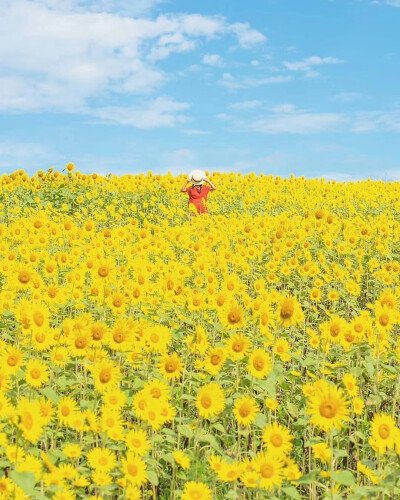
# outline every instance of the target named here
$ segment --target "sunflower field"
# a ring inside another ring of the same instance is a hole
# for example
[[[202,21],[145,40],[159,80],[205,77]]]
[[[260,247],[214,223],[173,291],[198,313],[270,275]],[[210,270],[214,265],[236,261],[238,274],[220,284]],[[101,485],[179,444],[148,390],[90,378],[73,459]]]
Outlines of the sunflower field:
[[[188,217],[188,197],[179,191],[185,176],[147,174],[118,176],[84,175],[69,164],[63,172],[41,170],[30,178],[23,170],[0,176],[0,499],[111,499],[184,500],[331,499],[400,498],[400,184],[369,180],[346,184],[318,179],[213,173],[206,173],[218,189],[209,195],[207,215]]]

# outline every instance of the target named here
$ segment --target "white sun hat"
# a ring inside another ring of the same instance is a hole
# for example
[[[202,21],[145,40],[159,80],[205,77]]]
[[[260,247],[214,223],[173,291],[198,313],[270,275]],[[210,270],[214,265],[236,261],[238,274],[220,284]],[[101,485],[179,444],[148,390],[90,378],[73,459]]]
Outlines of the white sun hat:
[[[194,170],[189,174],[189,178],[192,183],[196,185],[200,185],[204,183],[204,179],[206,176],[205,172],[201,170]]]

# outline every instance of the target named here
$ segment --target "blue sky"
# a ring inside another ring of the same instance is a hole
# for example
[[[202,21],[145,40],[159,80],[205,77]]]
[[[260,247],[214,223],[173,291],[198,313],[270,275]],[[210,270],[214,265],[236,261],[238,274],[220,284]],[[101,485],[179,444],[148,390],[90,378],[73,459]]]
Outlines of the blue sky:
[[[321,177],[350,180],[370,177],[400,181],[400,30],[400,0],[250,0],[246,1],[176,0],[0,0],[0,172],[8,172],[22,168],[30,173],[53,166],[60,170],[71,160],[79,171],[117,174],[147,172],[175,174],[197,168],[214,171]]]

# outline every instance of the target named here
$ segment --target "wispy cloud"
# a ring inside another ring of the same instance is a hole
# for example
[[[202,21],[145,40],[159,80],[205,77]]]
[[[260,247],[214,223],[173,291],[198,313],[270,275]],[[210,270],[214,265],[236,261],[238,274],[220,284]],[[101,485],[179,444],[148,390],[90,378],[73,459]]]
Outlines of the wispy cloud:
[[[291,81],[291,76],[279,76],[259,78],[245,77],[238,78],[234,77],[231,73],[226,72],[222,74],[222,79],[218,80],[217,84],[225,87],[232,90],[249,88],[253,87],[257,87],[270,84],[285,83]]]
[[[246,101],[236,102],[229,105],[230,110],[231,109],[238,110],[242,110],[255,109],[260,107],[263,105],[262,101],[256,100],[249,100],[251,101]]]
[[[86,113],[96,118],[103,123],[111,123],[131,126],[141,129],[147,129],[161,127],[172,127],[179,123],[185,123],[188,119],[182,112],[190,107],[189,103],[177,102],[167,97],[160,97],[153,100],[145,102],[140,105],[133,107],[124,107],[112,106],[95,109],[87,109]]]
[[[375,0],[370,2],[373,5],[386,5],[391,6],[396,8],[400,8],[400,0]]]
[[[187,135],[210,135],[211,133],[210,131],[197,129],[181,129],[181,132]]]
[[[400,133],[400,109],[385,111],[375,111],[344,113],[326,112],[318,113],[305,109],[301,109],[289,103],[266,108],[267,112],[262,114],[257,118],[249,121],[243,120],[243,115],[237,116],[233,114],[221,113],[217,115],[218,119],[228,122],[241,129],[271,134],[316,134],[326,132],[345,132],[350,133],[387,132]],[[232,111],[239,111],[240,107],[236,109],[230,105]]]
[[[353,122],[352,131],[357,132],[386,131],[400,133],[400,110],[383,111],[373,111],[356,113]]]
[[[250,130],[261,132],[267,134],[280,134],[284,133],[293,134],[307,134],[324,132],[337,130],[339,125],[343,122],[343,118],[340,114],[332,113],[289,113],[280,114],[278,113],[265,118],[254,121],[250,126]]]
[[[35,143],[11,141],[2,141],[0,144],[0,169],[5,169],[10,170],[22,168],[30,172],[39,168],[47,169],[56,162],[60,161],[63,157],[51,148]]]
[[[202,62],[207,65],[219,67],[223,66],[224,64],[223,60],[221,56],[217,54],[207,54],[203,56]]]
[[[334,95],[332,98],[333,101],[344,102],[344,103],[353,102],[361,99],[365,97],[366,96],[362,93],[356,92],[341,92],[341,93]]]
[[[303,72],[306,77],[315,77],[320,75],[314,68],[322,65],[333,64],[339,64],[344,62],[343,60],[333,57],[326,57],[312,56],[300,61],[292,62],[284,61],[283,64],[288,70],[292,71],[296,71]]]

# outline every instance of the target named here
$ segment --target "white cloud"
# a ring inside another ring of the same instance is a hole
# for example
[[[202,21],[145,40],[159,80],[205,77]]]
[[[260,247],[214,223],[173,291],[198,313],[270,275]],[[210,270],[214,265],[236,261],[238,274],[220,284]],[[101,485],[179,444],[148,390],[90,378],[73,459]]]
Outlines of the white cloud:
[[[398,8],[400,8],[400,0],[377,0],[370,2],[371,4],[382,5],[386,5]]]
[[[0,110],[11,112],[34,112],[45,111],[75,113],[86,113],[89,106],[94,106],[97,98],[103,103],[113,102],[113,108],[119,97],[153,92],[171,77],[156,64],[160,60],[169,57],[172,53],[187,52],[195,49],[200,39],[207,41],[229,35],[235,36],[242,47],[249,48],[266,38],[247,24],[230,24],[223,16],[205,16],[198,14],[180,14],[160,15],[154,19],[129,16],[140,14],[157,5],[158,0],[99,0],[0,0]],[[103,114],[107,115],[111,109],[108,105]]]
[[[164,166],[161,170],[159,169],[163,174],[169,171],[174,175],[178,175],[182,173],[188,174],[192,169],[196,168],[195,161],[195,156],[194,152],[188,149],[179,149],[173,151],[165,152],[162,156],[162,162]]]
[[[210,131],[195,129],[182,129],[181,132],[187,135],[210,135],[211,133]]]
[[[288,104],[283,104],[277,105],[269,109],[275,113],[293,113],[298,110],[296,106],[292,104],[290,104],[286,103]]]
[[[134,16],[141,15],[146,13],[164,0],[34,0],[38,3],[42,4],[51,9],[68,11],[69,10],[77,11],[104,12],[117,12],[121,14]]]
[[[258,108],[263,105],[262,101],[256,100],[252,100],[250,101],[244,101],[233,103],[229,105],[229,108],[236,110],[245,110]]]
[[[213,66],[219,66],[219,67],[223,66],[223,60],[220,55],[216,54],[207,54],[203,56],[202,62],[205,64]]]
[[[382,131],[400,133],[400,110],[393,110],[391,111],[377,111],[356,113],[353,120],[352,132],[358,132]]]
[[[11,170],[24,169],[30,172],[37,169],[43,169],[47,170],[52,165],[54,161],[59,161],[61,157],[54,151],[40,144],[23,142],[9,141],[0,142],[0,169],[3,169],[8,172]]]
[[[268,107],[263,106],[268,112],[251,121],[243,119],[243,115],[239,116],[233,114],[221,113],[215,116],[220,120],[229,122],[240,129],[260,132],[268,134],[309,134],[325,132],[342,132],[365,133],[373,131],[384,132],[400,133],[400,109],[396,108],[392,110],[342,113],[328,112],[317,113],[306,109],[302,109],[290,103],[286,103]],[[262,107],[262,101],[242,101],[244,102],[233,103],[228,106],[229,109],[238,112],[244,109],[254,109]]]
[[[297,71],[304,72],[306,77],[314,77],[320,74],[316,71],[315,71],[314,67],[329,64],[337,64],[342,63],[345,61],[332,57],[327,57],[311,56],[301,61],[293,62],[284,61],[283,64],[288,70],[293,71]]]
[[[307,134],[323,132],[337,130],[338,126],[343,122],[343,117],[335,113],[311,113],[301,112],[299,113],[278,113],[265,118],[254,121],[250,126],[250,129],[256,131],[268,134],[280,134],[284,133],[297,134]]]
[[[86,114],[89,114],[104,123],[112,123],[131,126],[141,129],[147,129],[159,127],[172,127],[179,123],[183,123],[187,121],[187,117],[180,113],[189,108],[189,104],[175,101],[169,98],[163,97],[158,98],[133,107],[125,107],[111,106],[87,110]]]
[[[358,100],[364,97],[364,94],[356,92],[342,92],[332,97],[332,100],[340,102],[345,102],[343,103],[352,102]]]
[[[217,84],[233,90],[240,89],[263,86],[264,85],[278,83],[285,83],[291,81],[291,76],[279,76],[260,78],[249,78],[249,77],[237,79],[230,73],[226,72],[222,74],[222,79],[218,80]]]
[[[229,26],[229,31],[233,32],[237,36],[238,40],[240,46],[244,48],[250,48],[261,43],[265,43],[267,41],[267,37],[260,32],[256,30],[252,29],[248,23],[235,23]]]
[[[220,113],[215,116],[220,120],[225,121],[230,121],[232,118],[232,116],[228,114],[224,113]]]
[[[354,175],[346,173],[338,172],[329,172],[318,177],[322,177],[327,180],[334,180],[338,182],[357,182],[355,181],[366,179],[366,177],[362,175]]]

